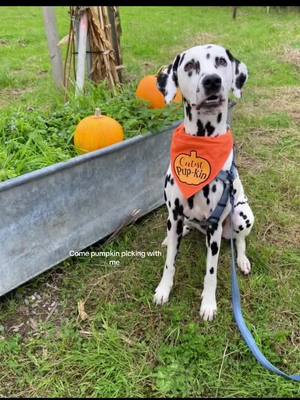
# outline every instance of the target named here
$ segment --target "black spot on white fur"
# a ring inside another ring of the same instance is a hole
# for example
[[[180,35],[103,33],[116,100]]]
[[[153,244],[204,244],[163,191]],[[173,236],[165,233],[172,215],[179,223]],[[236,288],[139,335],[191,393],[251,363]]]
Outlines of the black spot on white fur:
[[[205,128],[207,132],[208,136],[211,136],[215,129],[216,128],[212,125],[211,125],[210,121],[208,121],[205,126]]]
[[[180,66],[183,61],[185,56],[185,54],[184,52],[179,62],[179,64]]]
[[[178,219],[177,225],[177,229],[176,231],[178,235],[181,235],[183,230],[183,222],[181,218],[179,221]]]
[[[243,201],[236,203],[234,206],[234,208],[238,206],[238,205],[242,205],[248,203],[248,201]]]
[[[192,121],[191,105],[187,102],[186,105],[185,110],[186,108],[186,113],[190,121]]]
[[[187,201],[188,201],[189,208],[192,209],[194,205],[194,196],[190,196],[192,197],[189,197]]]
[[[184,71],[187,72],[191,72],[195,67],[195,60],[193,59],[189,59],[191,60],[187,62],[184,67]]]
[[[209,185],[207,185],[203,187],[203,194],[206,199],[208,205],[210,202],[210,200],[208,196],[209,196]]]
[[[183,207],[180,203],[178,198],[176,198],[174,203],[175,207],[173,210],[173,216],[175,221],[177,220],[178,216],[184,215],[183,214]]]
[[[227,49],[225,50],[228,57],[230,61],[234,61],[234,58],[230,51]]]
[[[165,178],[165,187],[164,185],[165,189],[168,183],[171,179],[171,175],[169,174],[167,174]]]
[[[205,130],[203,125],[200,119],[198,119],[197,122],[197,136],[204,136],[205,134]]]
[[[172,78],[177,88],[178,86],[178,81],[177,72],[178,66],[180,59],[180,55],[179,53],[176,57],[176,58],[173,64],[173,69],[172,67],[173,71]]]
[[[239,214],[245,221],[247,219],[247,215],[245,214],[241,211]]]
[[[214,233],[217,228],[218,224],[214,223],[212,225],[208,227],[206,235],[207,237],[207,241],[209,247],[210,245],[210,243],[211,237]]]
[[[217,254],[218,252],[218,247],[217,242],[213,241],[215,242],[212,242],[211,247],[212,254],[213,256]]]
[[[206,234],[207,238],[207,245],[210,246],[211,235],[208,229],[207,232],[207,236]]]
[[[168,74],[164,73],[160,73],[157,78],[157,82],[159,90],[160,90],[165,97],[166,94],[166,90],[165,90],[168,77]]]
[[[236,79],[236,82],[235,83],[237,88],[240,89],[241,89],[241,88],[246,80],[246,75],[242,73],[241,74],[240,73]]]

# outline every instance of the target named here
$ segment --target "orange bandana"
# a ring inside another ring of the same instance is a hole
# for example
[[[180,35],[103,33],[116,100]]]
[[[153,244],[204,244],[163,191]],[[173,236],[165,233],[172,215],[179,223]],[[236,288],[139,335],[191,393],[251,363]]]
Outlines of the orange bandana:
[[[172,172],[181,191],[185,198],[188,198],[202,190],[204,186],[210,183],[217,177],[229,156],[233,146],[233,136],[231,131],[229,130],[223,135],[216,137],[203,137],[193,136],[185,133],[184,125],[180,125],[173,133],[171,148],[171,164]]]

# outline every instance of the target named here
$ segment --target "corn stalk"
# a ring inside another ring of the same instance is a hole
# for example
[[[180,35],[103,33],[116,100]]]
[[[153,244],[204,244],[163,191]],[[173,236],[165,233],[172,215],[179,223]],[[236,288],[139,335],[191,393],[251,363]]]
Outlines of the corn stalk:
[[[121,27],[120,22],[118,7],[110,6],[105,6],[101,7],[95,6],[90,7],[72,6],[69,11],[70,15],[70,25],[64,69],[64,84],[67,89],[71,81],[76,82],[75,54],[77,54],[79,37],[79,22],[85,12],[86,14],[88,23],[87,42],[88,40],[86,55],[88,59],[87,65],[88,67],[88,77],[97,84],[105,80],[108,82],[110,88],[114,91],[115,87],[120,84],[122,79],[121,70],[123,68],[121,55],[120,44]]]

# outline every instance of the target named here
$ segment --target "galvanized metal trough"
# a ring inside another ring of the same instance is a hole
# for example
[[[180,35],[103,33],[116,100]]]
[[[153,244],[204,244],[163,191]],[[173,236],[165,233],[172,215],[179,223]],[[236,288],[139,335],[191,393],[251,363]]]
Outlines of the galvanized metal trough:
[[[67,258],[71,250],[79,251],[107,236],[127,221],[134,210],[140,210],[138,215],[142,216],[163,204],[163,187],[164,177],[169,161],[170,143],[172,132],[179,122],[158,134],[149,134],[132,138],[108,148],[76,157],[66,162],[59,163],[7,181],[0,184],[0,296],[6,293]]]
[[[7,181],[0,184],[0,297],[8,292],[69,257],[71,250],[79,251],[106,237],[128,221],[135,210],[139,210],[138,218],[164,204],[163,193],[164,176],[168,167],[172,132],[180,121],[157,134],[149,134],[132,138],[108,148],[76,157],[66,162],[59,163]],[[232,119],[229,105],[228,122]]]

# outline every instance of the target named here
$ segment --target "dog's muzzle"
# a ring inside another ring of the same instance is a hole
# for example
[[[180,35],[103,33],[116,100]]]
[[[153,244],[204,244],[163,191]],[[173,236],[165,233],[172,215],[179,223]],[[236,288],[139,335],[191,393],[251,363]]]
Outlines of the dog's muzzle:
[[[209,74],[211,75],[207,75],[203,78],[202,83],[205,93],[208,96],[218,93],[221,88],[222,81],[220,76],[216,74]]]
[[[212,95],[208,97],[198,105],[196,107],[197,110],[199,110],[202,108],[203,108],[207,109],[220,107],[225,100],[221,95]]]
[[[224,101],[224,99],[220,93],[220,92],[222,85],[222,80],[220,76],[216,74],[209,74],[204,77],[201,83],[203,87],[205,95],[207,96],[201,103],[196,106],[197,111],[201,108],[207,108],[205,109],[215,108],[221,106]],[[199,88],[198,91],[199,93]]]

